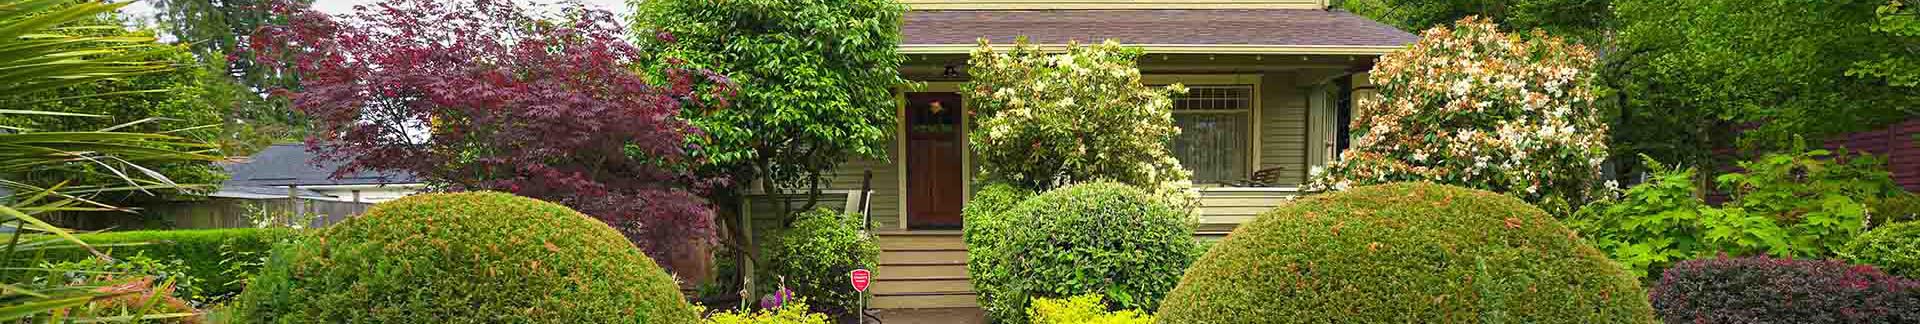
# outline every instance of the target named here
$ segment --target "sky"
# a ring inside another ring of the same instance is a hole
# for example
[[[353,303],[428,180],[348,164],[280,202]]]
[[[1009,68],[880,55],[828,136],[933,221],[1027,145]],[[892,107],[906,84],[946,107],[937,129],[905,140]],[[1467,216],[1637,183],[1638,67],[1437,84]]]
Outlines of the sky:
[[[623,17],[630,12],[625,0],[516,0],[516,2],[527,3],[537,3],[548,4],[577,1],[590,7],[611,11]],[[352,13],[354,6],[382,2],[377,0],[315,0],[313,6],[320,11],[332,14]],[[134,4],[122,9],[123,13],[135,18],[144,19],[151,17],[155,9],[152,4],[153,0],[133,0]]]

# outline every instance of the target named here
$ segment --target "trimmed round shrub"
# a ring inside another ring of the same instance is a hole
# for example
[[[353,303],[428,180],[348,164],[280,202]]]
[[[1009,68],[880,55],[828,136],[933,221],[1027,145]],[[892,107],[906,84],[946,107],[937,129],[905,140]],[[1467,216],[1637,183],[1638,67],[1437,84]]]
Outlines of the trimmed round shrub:
[[[1836,260],[1814,261],[1769,258],[1770,257],[1720,258],[1683,261],[1663,273],[1663,277],[1650,293],[1653,306],[1667,323],[1920,323],[1920,282],[1888,275],[1870,266],[1847,264]]]
[[[855,214],[838,214],[823,208],[798,214],[791,229],[783,233],[770,249],[768,268],[769,273],[783,276],[787,287],[799,296],[813,301],[813,312],[840,314],[858,307],[863,294],[854,291],[849,284],[849,271],[860,268],[876,269],[879,248],[872,239],[860,232],[861,219]],[[766,288],[777,288],[778,281],[763,281]]]
[[[1839,251],[1841,255],[1854,262],[1876,266],[1891,274],[1909,278],[1920,278],[1920,221],[1909,221],[1879,227],[1856,237]]]
[[[1034,196],[995,216],[993,234],[999,240],[992,244],[982,244],[974,229],[969,229],[969,275],[982,307],[991,318],[1010,323],[1025,323],[1029,301],[1034,298],[1065,298],[1083,295],[1099,295],[1119,309],[1155,309],[1163,297],[1177,282],[1181,273],[1192,261],[1196,247],[1193,222],[1186,210],[1177,208],[1137,188],[1117,183],[1093,183],[1070,186]],[[969,226],[980,225],[972,222],[976,215],[969,215]]]
[[[618,232],[603,223],[560,205],[503,193],[477,192],[417,195],[379,204],[360,216],[294,243],[278,245],[263,271],[255,277],[233,306],[234,317],[247,322],[274,323],[692,323],[699,321],[696,309],[685,301],[670,277]]]
[[[1354,188],[1343,192],[1311,196],[1279,207],[1242,226],[1198,259],[1158,312],[1162,323],[1252,323],[1284,319],[1289,322],[1428,323],[1506,322],[1513,323],[1653,323],[1652,311],[1636,279],[1539,209],[1512,197],[1485,191],[1428,183],[1398,183]]]

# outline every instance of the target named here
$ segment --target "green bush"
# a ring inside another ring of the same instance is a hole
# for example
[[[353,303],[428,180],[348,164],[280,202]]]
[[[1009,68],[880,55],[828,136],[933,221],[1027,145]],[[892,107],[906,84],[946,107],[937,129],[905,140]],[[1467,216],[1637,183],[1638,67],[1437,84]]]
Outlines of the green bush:
[[[186,275],[202,281],[197,296],[184,296],[193,300],[216,300],[238,294],[244,286],[244,275],[225,272],[228,267],[225,261],[230,253],[263,252],[271,249],[273,242],[294,235],[293,232],[279,229],[157,230],[157,231],[102,232],[76,235],[83,241],[114,257],[146,256],[164,262],[179,261]],[[4,266],[14,268],[37,267],[39,264],[21,264],[38,259],[48,263],[74,262],[91,258],[83,249],[69,248],[16,252],[24,254],[6,260]],[[34,272],[9,271],[7,275],[36,275]],[[32,278],[6,278],[6,282],[21,282]],[[40,254],[40,259],[24,253]]]
[[[863,294],[855,291],[847,284],[849,271],[859,268],[875,269],[879,250],[871,238],[860,232],[862,219],[856,214],[838,214],[823,208],[798,214],[791,229],[784,232],[770,248],[767,270],[772,274],[783,276],[786,286],[800,296],[815,301],[813,311],[838,314],[858,308]],[[772,280],[766,286],[773,287]]]
[[[1891,197],[1880,199],[1869,204],[1871,218],[1868,225],[1872,228],[1888,224],[1920,220],[1920,195],[1908,194],[1896,194]]]
[[[1092,183],[1066,187],[1035,196],[998,215],[994,223],[1002,227],[992,230],[999,242],[984,245],[976,236],[969,246],[969,275],[981,305],[990,316],[1003,322],[1026,323],[1026,312],[1031,298],[1061,298],[1091,294],[1105,297],[1119,307],[1129,309],[1155,309],[1166,292],[1176,284],[1181,273],[1193,260],[1196,242],[1193,222],[1186,210],[1177,208],[1139,189],[1119,183]]]
[[[1001,241],[1003,237],[1000,233],[1005,227],[1001,215],[1033,195],[1032,192],[1002,183],[991,183],[974,193],[963,207],[963,239],[969,248],[969,273],[978,273],[986,270],[975,265],[985,266],[998,259],[976,251],[995,249],[995,244]]]
[[[1644,278],[1657,278],[1659,271],[1678,261],[1727,254],[1737,256],[1770,255],[1778,257],[1811,259],[1828,258],[1864,230],[1869,222],[1868,203],[1906,194],[1893,183],[1881,160],[1868,155],[1851,155],[1842,150],[1837,154],[1824,150],[1800,150],[1791,152],[1769,154],[1738,163],[1743,172],[1723,174],[1716,178],[1724,192],[1730,192],[1732,200],[1716,207],[1708,204],[1695,184],[1695,170],[1666,167],[1648,158],[1644,163],[1653,176],[1647,181],[1584,206],[1566,221],[1593,245]]]
[[[369,322],[406,323],[504,322],[573,323],[697,323],[697,310],[684,301],[673,280],[621,234],[603,223],[560,205],[502,193],[478,192],[416,195],[376,205],[361,216],[330,227],[297,243],[278,245],[268,263],[231,308],[232,316],[250,322],[268,323]]]
[[[1156,314],[1164,323],[1244,323],[1270,321],[1384,323],[1430,322],[1435,323],[1495,322],[1516,323],[1650,323],[1655,321],[1645,293],[1632,276],[1539,209],[1511,197],[1490,192],[1428,183],[1402,183],[1352,188],[1342,192],[1308,197],[1267,212],[1241,227],[1198,260]]]
[[[1855,263],[1870,264],[1878,267],[1889,273],[1903,277],[1920,279],[1920,221],[1909,221],[1879,227],[1855,238],[1840,250],[1839,254]]]
[[[1027,312],[1033,323],[1038,324],[1150,324],[1154,322],[1153,317],[1134,310],[1124,310],[1109,312],[1101,297],[1097,295],[1083,295],[1065,299],[1036,298]]]
[[[831,323],[829,317],[823,314],[809,312],[805,297],[788,302],[776,309],[766,309],[755,311],[734,311],[717,313],[707,318],[704,322],[708,324],[826,324]]]

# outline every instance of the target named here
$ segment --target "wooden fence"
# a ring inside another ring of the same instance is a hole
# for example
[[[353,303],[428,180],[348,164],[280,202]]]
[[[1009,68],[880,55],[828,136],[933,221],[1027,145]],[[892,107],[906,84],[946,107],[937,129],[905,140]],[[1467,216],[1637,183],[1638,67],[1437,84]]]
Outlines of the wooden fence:
[[[364,212],[372,204],[308,199],[293,201],[286,199],[260,199],[210,198],[203,201],[151,203],[140,206],[139,214],[115,212],[56,213],[48,216],[46,220],[59,226],[83,230],[192,229],[254,227],[253,219],[271,215],[283,220],[312,218],[309,226],[322,227],[340,222]]]

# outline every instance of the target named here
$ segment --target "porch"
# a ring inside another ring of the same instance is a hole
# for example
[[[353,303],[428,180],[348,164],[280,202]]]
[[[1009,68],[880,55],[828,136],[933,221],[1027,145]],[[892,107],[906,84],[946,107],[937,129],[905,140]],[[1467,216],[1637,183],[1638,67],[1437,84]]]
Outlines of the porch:
[[[955,228],[949,229],[901,228],[881,225],[871,217],[879,196],[875,190],[829,190],[813,201],[814,206],[856,213],[865,210],[873,228],[870,232],[881,249],[872,290],[874,297],[869,307],[876,309],[977,308],[977,298],[971,287],[966,267],[968,256],[962,230]],[[1302,192],[1293,188],[1231,187],[1196,188],[1200,200],[1196,212],[1197,220],[1196,239],[1217,240],[1225,237],[1240,224],[1250,221],[1259,214],[1300,196]],[[758,233],[773,231],[772,225],[779,210],[800,210],[809,198],[805,194],[751,195],[743,210],[756,218],[753,223]]]

